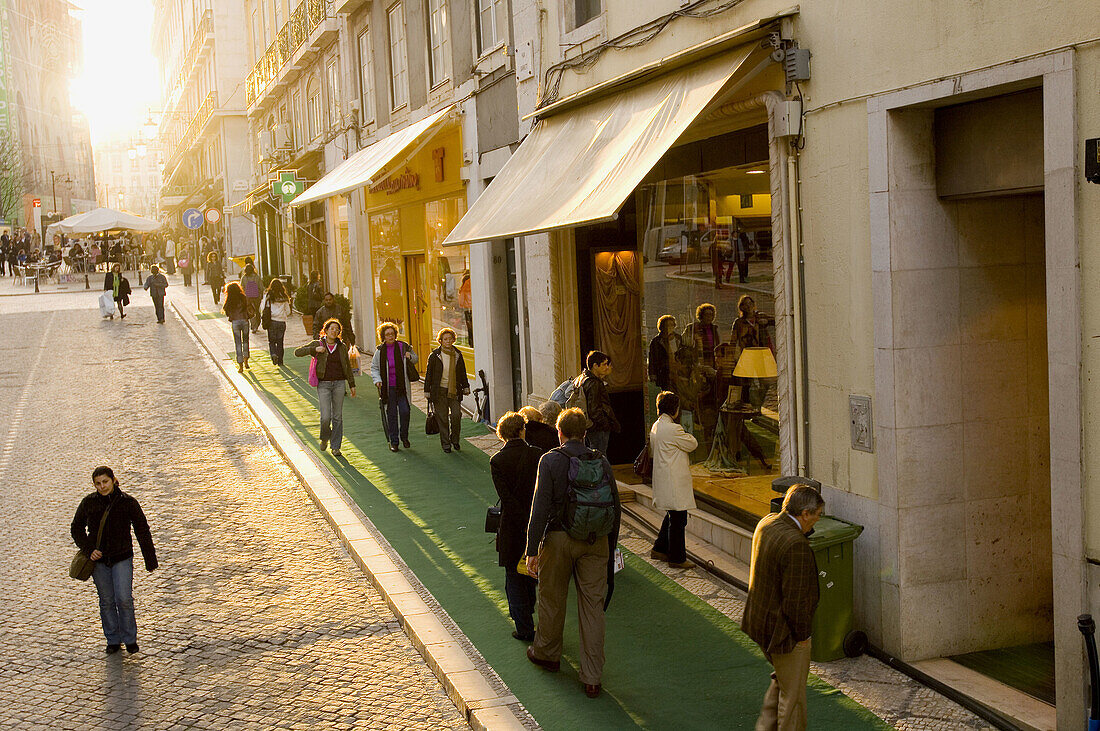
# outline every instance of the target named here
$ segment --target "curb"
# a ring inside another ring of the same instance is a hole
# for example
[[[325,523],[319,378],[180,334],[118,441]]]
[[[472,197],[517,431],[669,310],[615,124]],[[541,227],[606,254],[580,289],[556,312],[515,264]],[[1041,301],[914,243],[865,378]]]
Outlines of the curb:
[[[352,558],[370,580],[393,612],[413,644],[471,728],[476,730],[519,729],[535,727],[536,723],[494,673],[487,674],[479,669],[465,648],[473,646],[445,614],[423,584],[404,566],[394,549],[337,482],[306,448],[287,424],[235,369],[229,368],[174,300],[169,300],[172,310],[210,357],[218,370],[244,401],[273,445],[302,483],[307,492]],[[478,664],[490,668],[479,655]]]

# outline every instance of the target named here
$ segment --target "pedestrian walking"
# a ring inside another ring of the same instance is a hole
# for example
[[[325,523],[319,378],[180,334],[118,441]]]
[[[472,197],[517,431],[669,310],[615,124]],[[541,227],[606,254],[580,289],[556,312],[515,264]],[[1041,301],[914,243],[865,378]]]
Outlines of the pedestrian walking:
[[[312,370],[317,382],[320,422],[320,449],[325,452],[331,440],[332,454],[337,457],[343,456],[341,451],[343,428],[342,410],[345,392],[354,398],[356,394],[356,386],[346,344],[341,340],[341,323],[334,318],[323,324],[323,337],[295,350],[296,356],[311,356],[317,361]]]
[[[695,565],[686,558],[686,535],[687,511],[696,508],[690,465],[690,455],[699,446],[695,437],[687,433],[679,423],[680,399],[675,393],[664,391],[657,396],[656,405],[659,416],[650,430],[650,445],[653,466],[652,470],[653,504],[656,509],[666,511],[658,536],[651,552],[652,559],[668,562],[672,568],[688,569]]]
[[[339,303],[332,292],[325,292],[322,298],[322,304],[314,313],[313,325],[314,337],[318,337],[321,324],[332,318],[338,319],[341,323],[346,343],[351,346],[356,344],[355,334],[353,329],[350,310]]]
[[[225,300],[222,308],[227,317],[231,322],[239,374],[248,368],[249,352],[249,325],[252,313],[250,304],[238,282],[229,282],[225,288]]]
[[[807,728],[806,686],[810,662],[812,621],[820,597],[816,562],[807,535],[823,514],[824,500],[816,490],[806,484],[796,484],[786,492],[781,512],[768,515],[758,523],[753,536],[748,594],[740,628],[760,646],[773,668],[771,679],[756,726],[757,730],[802,731]]]
[[[561,407],[556,401],[546,401],[537,409],[530,406],[523,407],[519,412],[524,418],[526,422],[524,441],[544,452],[559,447],[560,443],[557,430],[555,426],[557,418],[561,411]]]
[[[462,397],[471,393],[463,355],[454,345],[457,338],[454,329],[446,327],[438,331],[437,340],[439,346],[429,354],[424,381],[425,392],[432,405],[438,427],[441,446],[444,452],[460,451],[461,409]]]
[[[496,541],[499,565],[505,568],[505,590],[510,616],[515,626],[512,637],[529,643],[534,640],[535,630],[533,615],[535,610],[537,581],[525,573],[519,573],[519,563],[524,560],[527,528],[541,451],[525,441],[525,423],[523,415],[509,411],[498,420],[497,436],[505,445],[489,459],[494,487],[500,500],[500,520]]]
[[[262,309],[261,321],[267,320],[266,328],[268,333],[269,352],[271,360],[274,365],[282,365],[284,356],[284,338],[288,321],[291,311],[291,302],[282,279],[277,277],[272,279],[265,294]]]
[[[605,599],[614,547],[617,541],[621,515],[619,497],[611,466],[604,454],[584,446],[587,417],[577,407],[562,411],[557,422],[561,447],[546,453],[539,462],[535,490],[527,532],[526,563],[529,574],[538,579],[538,624],[533,644],[527,648],[527,657],[533,663],[553,672],[559,671],[566,603],[571,578],[577,587],[580,652],[580,680],[588,697],[595,698],[600,695],[604,661]],[[589,503],[584,510],[576,510],[579,501]]]
[[[95,467],[91,477],[96,490],[82,499],[70,527],[72,537],[78,548],[95,562],[92,577],[97,590],[102,628],[106,641],[106,654],[117,653],[124,643],[130,655],[139,652],[133,594],[133,553],[131,529],[139,544],[146,569],[149,573],[159,567],[147,520],[136,498],[121,491],[119,483],[110,467]]]
[[[262,292],[262,282],[256,271],[254,264],[248,263],[245,267],[240,278],[240,285],[249,302],[253,315],[251,319],[251,333],[258,332],[260,321],[260,303]]]
[[[385,417],[383,421],[391,452],[397,452],[399,441],[407,449],[412,447],[408,436],[410,413],[409,397],[411,393],[410,366],[418,364],[418,356],[408,344],[398,339],[398,326],[392,322],[383,322],[378,326],[377,333],[379,342],[371,362],[371,376],[377,388]]]
[[[121,318],[125,318],[124,306],[129,306],[129,296],[132,291],[128,280],[122,273],[121,264],[115,263],[110,271],[106,274],[103,289],[112,291],[112,296],[116,303]]]
[[[160,271],[159,266],[153,265],[150,273],[142,288],[149,292],[154,304],[157,322],[163,324],[165,320],[164,299],[166,294],[166,290],[169,286],[167,278]]]
[[[205,275],[206,283],[210,286],[215,304],[219,304],[221,293],[224,287],[225,281],[224,271],[216,253],[211,252],[206,256],[205,269]]]
[[[309,281],[307,285],[307,293],[306,314],[314,314],[322,307],[325,294],[323,286],[321,282],[321,276],[319,271],[311,272]],[[317,338],[319,331],[319,325],[315,325],[314,338]]]
[[[610,402],[610,397],[605,382],[613,368],[610,357],[601,351],[593,350],[586,356],[586,369],[574,381],[574,386],[567,400],[567,407],[581,409],[590,422],[585,440],[588,446],[606,455],[611,432],[616,434],[622,429]]]

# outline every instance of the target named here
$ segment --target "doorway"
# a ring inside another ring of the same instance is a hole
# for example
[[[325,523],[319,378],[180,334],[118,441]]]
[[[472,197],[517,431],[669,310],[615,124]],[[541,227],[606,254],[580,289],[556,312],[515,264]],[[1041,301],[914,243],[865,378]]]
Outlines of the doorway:
[[[432,324],[427,289],[425,285],[427,278],[425,255],[419,254],[404,257],[406,280],[406,300],[408,304],[408,335],[415,352],[423,358],[430,350]]]

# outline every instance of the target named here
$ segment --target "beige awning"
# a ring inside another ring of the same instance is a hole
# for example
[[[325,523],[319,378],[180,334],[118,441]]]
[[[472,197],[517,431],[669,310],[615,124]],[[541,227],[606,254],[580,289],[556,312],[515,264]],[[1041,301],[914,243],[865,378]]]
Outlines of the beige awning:
[[[373,178],[396,157],[440,122],[453,106],[439,111],[384,138],[357,152],[324,176],[292,201],[290,206],[301,206],[374,183]]]
[[[444,241],[445,246],[503,238],[612,220],[639,183],[738,70],[753,49],[743,48],[668,74],[631,89],[622,91],[587,105],[540,121]]]

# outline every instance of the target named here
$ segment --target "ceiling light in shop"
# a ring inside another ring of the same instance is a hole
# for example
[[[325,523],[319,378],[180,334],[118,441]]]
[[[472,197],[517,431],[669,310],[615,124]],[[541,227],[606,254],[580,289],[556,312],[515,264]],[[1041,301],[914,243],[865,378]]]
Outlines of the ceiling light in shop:
[[[757,169],[754,169],[746,171],[746,174],[762,174],[766,172],[765,170]]]

